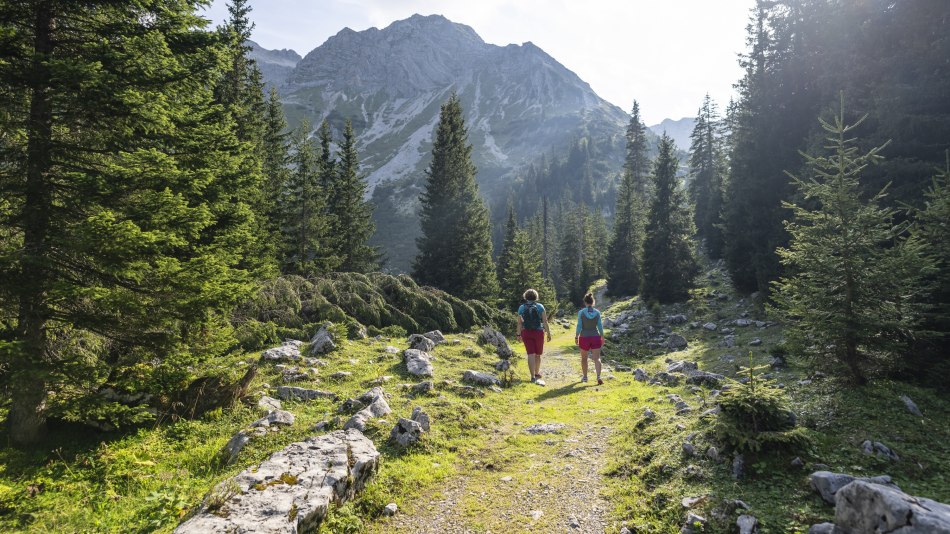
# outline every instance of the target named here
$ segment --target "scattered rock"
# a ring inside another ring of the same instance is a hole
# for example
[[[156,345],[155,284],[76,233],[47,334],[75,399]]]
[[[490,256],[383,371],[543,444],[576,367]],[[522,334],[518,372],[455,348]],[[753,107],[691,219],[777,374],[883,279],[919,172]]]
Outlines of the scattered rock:
[[[565,428],[566,424],[556,423],[544,423],[542,424],[537,424],[531,425],[525,428],[525,432],[532,434],[549,434],[560,433]]]
[[[739,534],[753,534],[758,532],[758,521],[754,516],[746,515],[741,515],[736,519],[736,524],[739,529]]]
[[[431,363],[430,357],[426,352],[415,349],[406,349],[403,353],[408,372],[413,375],[418,376],[432,376],[433,372],[433,367]],[[422,338],[425,339],[431,342],[428,338]]]
[[[649,380],[649,375],[641,368],[637,368],[633,370],[634,379],[641,382],[645,382]]]
[[[734,457],[732,464],[732,475],[734,479],[738,480],[742,478],[744,474],[744,456],[741,454],[739,454]]]
[[[872,532],[877,533],[926,534],[950,533],[950,505],[941,503],[920,497],[913,497],[893,487],[857,480],[840,489],[837,494],[835,513],[835,525],[846,532]]]
[[[842,530],[838,529],[836,525],[832,523],[822,523],[820,524],[813,525],[808,529],[808,534],[845,534]]]
[[[355,498],[377,471],[379,454],[371,441],[355,430],[341,430],[290,444],[261,463],[220,484],[202,504],[196,514],[175,529],[175,534],[196,534],[234,532],[316,532],[324,519],[332,503],[339,505]],[[227,510],[227,514],[216,514],[221,509]]]
[[[536,521],[542,517],[543,515],[543,511],[539,510],[534,510],[529,513],[529,514],[532,519],[532,520]]]
[[[429,415],[420,408],[422,407],[415,407],[411,415],[410,419],[420,424],[420,425],[425,432],[430,431],[431,421]]]
[[[750,320],[745,318],[739,318],[734,321],[735,326],[740,327],[748,327],[752,325],[754,323]]]
[[[705,518],[694,513],[688,512],[685,524],[681,530],[681,533],[687,533],[691,534],[695,532],[704,532],[707,522]]]
[[[463,349],[462,354],[469,357],[477,357],[481,356],[481,352],[479,350],[474,347],[465,347],[467,348]]]
[[[684,442],[682,445],[682,449],[684,454],[688,456],[694,456],[695,454],[695,449],[694,445],[688,442]]]
[[[668,386],[674,386],[678,384],[680,379],[679,375],[674,375],[664,372],[658,372],[650,382],[650,384],[660,384]]]
[[[648,420],[652,420],[656,418],[656,413],[652,410],[649,408],[645,408],[643,416],[644,416],[644,419]]]
[[[352,376],[352,372],[344,371],[338,371],[328,376],[328,379],[338,381],[344,380]]]
[[[276,392],[276,396],[282,400],[301,400],[306,401],[324,398],[328,398],[335,401],[337,394],[331,392],[290,386],[279,386]]]
[[[735,347],[736,343],[736,339],[735,335],[725,335],[723,339],[720,341],[719,346],[724,347],[730,348]]]
[[[485,395],[484,391],[476,387],[468,385],[455,385],[454,388],[457,394],[461,396],[470,397],[484,397]]]
[[[393,516],[397,513],[398,507],[396,503],[389,503],[384,507],[382,515],[388,517]]]
[[[309,380],[310,376],[306,371],[302,371],[296,367],[290,367],[288,368],[282,369],[282,374],[281,378],[283,382],[293,382]]]
[[[463,374],[462,381],[482,386],[500,385],[500,380],[492,374],[471,370],[466,370]]]
[[[782,356],[775,356],[771,359],[770,364],[771,368],[778,369],[785,368],[787,365],[786,359]]]
[[[800,457],[796,457],[791,461],[790,465],[793,467],[799,468],[804,467],[804,463]]]
[[[496,393],[501,393],[504,391],[501,387],[494,385],[488,387],[489,390]]]
[[[390,435],[390,439],[402,447],[406,447],[418,442],[424,430],[421,424],[410,419],[400,418],[398,422],[394,427]]]
[[[666,347],[675,350],[679,350],[687,348],[688,344],[686,338],[681,335],[677,334],[672,334],[667,338],[666,343]]]
[[[511,358],[513,356],[513,352],[505,337],[498,331],[491,327],[486,325],[483,330],[479,335],[478,339],[479,343],[490,345],[495,348],[495,352],[500,358],[507,359]]]
[[[899,461],[900,457],[891,449],[887,446],[881,442],[875,441],[873,445],[876,455],[885,457],[893,461]]]
[[[334,342],[333,335],[330,331],[331,323],[327,322],[322,324],[310,342],[311,344],[310,349],[312,354],[324,354],[336,349],[336,346]]]
[[[294,342],[289,341],[277,347],[271,348],[262,352],[261,359],[267,361],[295,361],[301,359],[301,354],[299,349],[300,345]]]
[[[698,364],[695,362],[688,361],[682,360],[684,361],[675,361],[669,364],[668,367],[667,372],[672,373],[685,373],[686,371],[698,369]]]
[[[575,516],[571,515],[568,519],[568,526],[571,528],[577,529],[581,526],[579,522]]]
[[[251,424],[250,427],[268,427],[274,425],[284,425],[289,426],[293,424],[295,420],[294,414],[284,410],[274,410],[267,415]]]
[[[892,482],[891,476],[885,475],[867,478],[857,478],[847,474],[835,473],[827,471],[819,471],[812,473],[809,477],[809,483],[812,488],[819,493],[823,500],[830,504],[835,504],[837,499],[836,495],[840,489],[856,480],[863,482],[900,489]]]
[[[688,320],[686,316],[682,314],[678,314],[676,315],[672,315],[668,317],[668,322],[671,324],[678,325],[687,323]]]
[[[504,372],[509,370],[511,366],[510,360],[499,360],[494,366],[496,370],[500,372]]]
[[[763,342],[760,338],[756,337],[749,342],[749,346],[761,346]]]
[[[413,334],[408,337],[409,348],[428,353],[434,349],[436,344],[433,340],[421,334]]]
[[[918,417],[923,417],[923,416],[917,405],[915,403],[910,397],[905,394],[901,394],[900,398],[903,402],[910,413]]]
[[[384,352],[388,354],[398,354],[400,351],[400,349],[396,347],[392,346],[389,346],[385,347]]]
[[[717,326],[716,324],[711,322],[707,322],[702,325],[703,329],[707,330],[708,331],[716,331],[718,327]]]
[[[697,370],[686,372],[687,376],[686,383],[691,384],[704,385],[710,387],[718,387],[725,378],[723,375]]]
[[[366,406],[350,418],[343,426],[344,429],[354,428],[362,432],[366,430],[366,425],[371,419],[380,418],[393,412],[385,399],[385,395],[382,389],[378,387],[374,387],[359,397],[357,400]]]
[[[222,449],[220,453],[221,456],[227,464],[232,463],[238,456],[241,451],[251,439],[250,433],[245,430],[241,430],[234,435],[226,444]]]
[[[264,395],[259,400],[257,404],[258,408],[265,411],[281,410],[282,406],[280,400]]]
[[[706,456],[712,460],[718,462],[720,458],[719,453],[717,448],[713,446],[710,446],[706,452]]]

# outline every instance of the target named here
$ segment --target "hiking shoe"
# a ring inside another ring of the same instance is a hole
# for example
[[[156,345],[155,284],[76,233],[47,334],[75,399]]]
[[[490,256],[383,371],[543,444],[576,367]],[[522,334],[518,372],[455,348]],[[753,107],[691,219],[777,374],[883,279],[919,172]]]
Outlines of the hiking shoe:
[[[585,374],[581,379],[581,382],[588,382],[588,378]]]
[[[542,374],[540,373],[536,373],[535,376],[536,379],[538,379],[542,378]]]
[[[533,382],[536,384],[543,387],[544,386],[546,386],[546,383],[541,379],[537,379]]]
[[[604,383],[602,379],[598,378],[597,383],[599,385],[603,385]]]

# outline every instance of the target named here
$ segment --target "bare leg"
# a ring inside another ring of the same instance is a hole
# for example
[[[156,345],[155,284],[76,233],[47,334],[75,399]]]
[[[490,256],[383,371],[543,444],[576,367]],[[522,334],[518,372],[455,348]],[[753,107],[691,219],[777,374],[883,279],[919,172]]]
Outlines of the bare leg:
[[[591,353],[591,357],[594,362],[596,374],[599,380],[601,376],[601,370],[602,366],[600,356],[600,349],[592,349]]]
[[[535,356],[535,365],[534,376],[536,376],[540,374],[540,364],[541,366],[542,355],[539,354]]]
[[[536,365],[535,362],[536,355],[532,354],[528,354],[526,357],[528,365],[529,370],[530,378],[533,382],[534,378]]]
[[[582,373],[585,378],[588,374],[588,351],[581,350],[581,361]]]

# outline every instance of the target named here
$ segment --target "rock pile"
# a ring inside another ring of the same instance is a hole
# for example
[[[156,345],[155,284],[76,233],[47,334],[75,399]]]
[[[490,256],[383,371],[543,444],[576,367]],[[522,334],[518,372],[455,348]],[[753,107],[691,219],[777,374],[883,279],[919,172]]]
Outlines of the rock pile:
[[[356,399],[356,402],[365,407],[360,410],[349,419],[343,426],[344,429],[354,428],[362,432],[366,430],[366,426],[369,421],[373,419],[382,417],[391,413],[392,411],[386,400],[382,388],[378,387],[374,387]]]
[[[421,438],[422,434],[430,430],[430,418],[427,413],[417,406],[413,411],[410,419],[400,418],[392,430],[389,438],[403,448],[418,442]]]
[[[505,337],[498,331],[491,327],[486,325],[483,330],[479,335],[478,340],[479,343],[492,346],[499,357],[503,359],[509,359],[513,356],[513,352]]]
[[[415,376],[432,376],[433,372],[433,367],[431,361],[431,357],[427,352],[416,349],[408,349],[403,352],[404,359],[409,373]],[[423,338],[430,342],[427,338]]]

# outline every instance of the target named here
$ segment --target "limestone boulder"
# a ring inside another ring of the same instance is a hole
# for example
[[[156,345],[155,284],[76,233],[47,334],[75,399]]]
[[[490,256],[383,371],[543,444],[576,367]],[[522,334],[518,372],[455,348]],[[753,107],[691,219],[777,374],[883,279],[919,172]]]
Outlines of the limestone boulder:
[[[415,349],[406,349],[403,353],[408,372],[415,376],[432,376],[433,372],[433,367],[431,361],[431,356],[426,352]]]
[[[290,444],[260,464],[244,471],[216,487],[201,506],[196,514],[176,528],[176,534],[221,534],[239,532],[260,532],[298,534],[312,534],[318,531],[331,505],[341,505],[355,498],[377,471],[380,456],[373,443],[356,429],[337,431]]]

